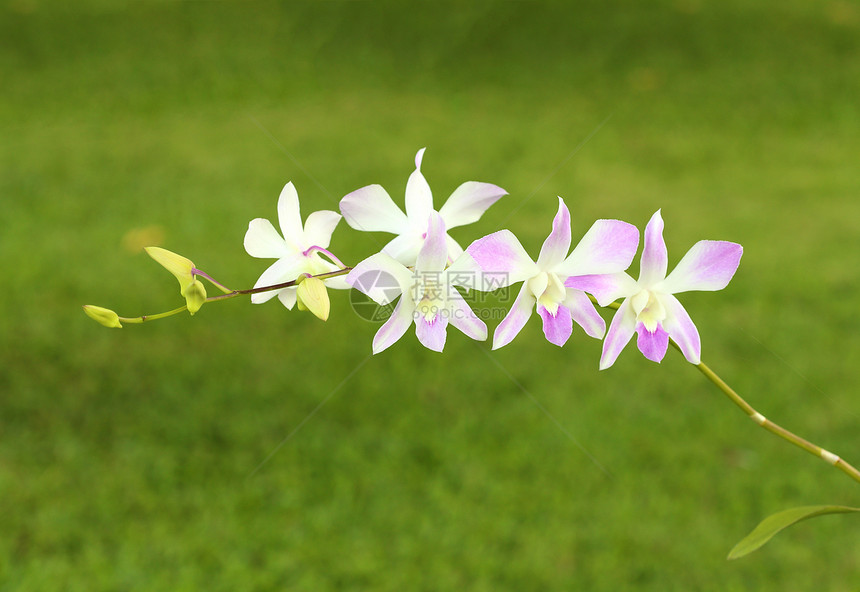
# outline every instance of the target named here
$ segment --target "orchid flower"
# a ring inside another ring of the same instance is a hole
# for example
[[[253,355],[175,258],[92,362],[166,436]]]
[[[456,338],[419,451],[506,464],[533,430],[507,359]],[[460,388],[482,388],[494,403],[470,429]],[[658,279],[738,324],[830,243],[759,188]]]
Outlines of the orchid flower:
[[[514,234],[508,230],[502,230],[473,242],[466,250],[484,274],[484,282],[489,276],[496,289],[520,282],[524,282],[511,309],[494,333],[493,350],[508,344],[521,331],[535,308],[542,319],[544,334],[550,342],[559,346],[564,345],[571,335],[574,321],[590,336],[600,339],[605,333],[605,323],[583,291],[566,287],[565,282],[572,277],[617,273],[630,265],[638,247],[639,231],[630,224],[616,220],[597,220],[569,255],[571,236],[569,210],[560,196],[559,209],[554,219],[551,232],[543,244],[537,263],[531,259]]]
[[[700,364],[701,344],[697,328],[674,294],[690,291],[714,291],[724,289],[737,270],[743,251],[741,245],[732,242],[704,240],[696,243],[684,256],[667,277],[667,249],[663,237],[664,223],[659,209],[652,217],[646,226],[639,278],[635,280],[625,273],[599,278],[580,278],[569,284],[593,293],[602,307],[619,298],[625,298],[613,317],[603,348],[599,369],[605,369],[612,365],[635,331],[639,350],[650,360],[660,363],[667,350],[669,338],[675,341],[687,360],[694,364]]]
[[[382,306],[389,304],[399,296],[399,300],[392,314],[375,335],[372,346],[373,354],[379,353],[389,347],[403,336],[412,322],[415,326],[417,339],[427,348],[439,352],[444,349],[448,322],[474,340],[486,340],[488,328],[476,315],[454,287],[460,277],[470,275],[462,272],[468,267],[468,255],[463,255],[446,268],[448,253],[444,223],[439,213],[431,212],[427,237],[417,256],[414,272],[385,252],[378,253],[362,261],[348,274],[346,281]]]
[[[244,238],[244,246],[247,253],[255,258],[276,258],[276,262],[266,269],[257,281],[254,288],[279,284],[305,276],[317,275],[341,269],[343,265],[338,265],[321,257],[321,253],[340,263],[328,250],[332,233],[342,216],[334,211],[323,210],[311,213],[302,225],[298,196],[293,184],[289,181],[282,190],[277,206],[279,222],[283,236],[279,235],[269,220],[261,218],[252,220]],[[292,309],[301,293],[296,286],[252,294],[251,301],[256,304],[265,302],[277,295],[279,299],[288,309]],[[317,305],[308,306],[302,301],[299,308],[306,307],[324,320],[328,312],[328,297],[324,289],[320,292],[314,290],[314,301],[325,300]],[[326,286],[336,289],[350,288],[341,277],[323,279]]]
[[[386,245],[381,251],[407,266],[413,266],[427,236],[431,213],[435,211],[431,190],[420,169],[425,147],[416,152],[415,169],[408,180],[405,192],[406,215],[397,207],[387,192],[379,184],[370,185],[349,193],[340,202],[340,210],[349,226],[359,231],[380,231],[398,235]],[[469,181],[462,184],[455,190],[438,212],[443,222],[447,261],[451,262],[462,254],[463,248],[447,234],[448,229],[476,222],[490,206],[507,193],[500,187],[487,183]]]

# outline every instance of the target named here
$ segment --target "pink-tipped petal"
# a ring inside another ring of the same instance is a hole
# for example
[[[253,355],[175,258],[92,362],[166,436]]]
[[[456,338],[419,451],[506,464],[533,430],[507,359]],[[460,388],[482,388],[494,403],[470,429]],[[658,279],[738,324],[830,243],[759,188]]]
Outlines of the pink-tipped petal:
[[[416,271],[439,271],[445,268],[448,262],[448,248],[445,229],[442,219],[438,213],[434,211],[430,216],[430,222],[425,241],[418,254],[415,265]]]
[[[301,274],[308,271],[308,259],[299,255],[292,257],[279,259],[267,268],[256,282],[254,288],[270,286],[294,280]],[[251,301],[255,304],[259,304],[267,301],[278,295],[277,289],[272,291],[262,292],[251,295]]]
[[[724,289],[737,270],[743,251],[741,245],[732,242],[704,240],[696,243],[685,255],[659,288],[663,292],[671,294],[689,291],[712,291]]]
[[[280,258],[288,256],[295,253],[278,233],[268,219],[258,218],[251,221],[244,238],[244,247],[247,253],[253,257],[260,258]]]
[[[639,323],[636,328],[637,336],[637,347],[647,359],[658,363],[661,362],[667,350],[668,346],[669,335],[659,324],[653,332],[648,331],[645,327],[643,323]]]
[[[415,159],[415,169],[408,179],[405,194],[406,211],[410,224],[416,229],[423,229],[433,209],[432,193],[430,188],[420,169],[425,149],[424,147],[417,152]]]
[[[433,351],[442,352],[446,341],[446,332],[448,320],[444,314],[438,313],[432,321],[427,321],[423,315],[417,315],[415,319],[416,331],[416,335],[421,344]]]
[[[603,370],[612,366],[621,352],[630,340],[635,331],[635,315],[628,299],[624,301],[616,312],[612,320],[603,344],[602,353],[598,369]]]
[[[606,306],[619,298],[625,298],[632,295],[640,290],[638,282],[624,272],[618,272],[613,274],[574,276],[567,278],[564,283],[565,287],[586,292],[593,295],[597,299],[599,306]]]
[[[472,223],[478,220],[490,206],[507,193],[503,188],[487,183],[470,181],[462,184],[454,191],[439,211],[448,229]]]
[[[614,273],[625,270],[629,267],[638,248],[639,240],[639,230],[631,224],[617,220],[597,220],[586,233],[567,258],[555,270],[559,275],[570,276],[592,275]]]
[[[457,291],[452,289],[451,294],[448,299],[449,311],[449,323],[469,337],[475,340],[482,341],[486,340],[488,335],[487,326],[474,312]]]
[[[664,224],[659,209],[648,222],[645,232],[643,252],[641,258],[639,282],[643,287],[650,287],[665,279],[668,259],[666,246],[662,235]]]
[[[558,197],[559,207],[556,215],[553,220],[551,232],[543,244],[536,264],[544,271],[552,270],[565,259],[569,251],[571,239],[570,220],[569,210],[561,197]]]
[[[408,329],[413,320],[414,306],[407,298],[401,298],[392,314],[377,332],[374,337],[372,345],[373,354],[377,354],[388,348],[402,337]]]
[[[377,253],[362,261],[353,268],[346,277],[346,283],[365,294],[378,304],[383,306],[392,302],[401,294],[410,292],[414,282],[413,273],[400,263],[384,253]]]
[[[379,185],[375,184],[361,188],[350,193],[340,200],[339,207],[348,225],[356,230],[365,231],[377,231],[400,234],[406,231],[409,227],[407,216],[398,208],[385,190]]]
[[[543,331],[548,341],[558,346],[563,346],[569,338],[572,333],[573,322],[570,311],[564,304],[558,306],[556,314],[552,315],[543,305],[537,304],[537,310],[543,321]]]
[[[510,343],[523,328],[531,315],[536,303],[534,296],[531,293],[526,284],[521,287],[519,294],[508,313],[495,330],[492,349],[498,349]]]
[[[322,210],[311,213],[308,217],[304,225],[304,247],[308,248],[312,246],[316,246],[327,249],[330,244],[332,234],[335,228],[341,219],[341,215],[333,211],[326,210]]]
[[[564,304],[570,311],[572,319],[591,337],[598,339],[602,339],[605,334],[605,321],[596,310],[591,301],[584,292],[578,290],[568,289]]]
[[[304,236],[300,212],[299,200],[295,188],[291,181],[283,188],[278,201],[278,210],[279,224],[284,237],[287,243],[294,245],[301,246]]]
[[[678,300],[673,295],[665,295],[661,298],[668,317],[662,323],[667,333],[679,347],[687,360],[691,363],[697,365],[701,362],[701,342],[697,328],[687,312]]]
[[[508,230],[501,230],[475,241],[465,251],[470,254],[485,274],[491,274],[501,282],[497,287],[504,287],[527,279],[537,274],[541,271],[528,255],[514,234]]]

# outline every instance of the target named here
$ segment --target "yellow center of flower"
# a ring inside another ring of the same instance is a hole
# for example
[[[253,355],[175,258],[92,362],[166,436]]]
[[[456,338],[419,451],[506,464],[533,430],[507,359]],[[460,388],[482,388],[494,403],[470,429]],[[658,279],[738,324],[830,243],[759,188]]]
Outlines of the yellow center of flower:
[[[631,301],[631,305],[636,315],[636,321],[644,324],[646,330],[653,333],[661,322],[664,321],[667,315],[665,308],[661,302],[658,295],[649,290],[645,289],[632,296]]]
[[[553,316],[557,315],[558,307],[563,301],[566,295],[566,289],[555,273],[549,272],[542,272],[528,280],[527,286],[539,304],[541,305]]]
[[[423,316],[428,323],[432,323],[438,314],[445,308],[446,304],[445,286],[442,284],[441,279],[438,274],[428,273],[419,278],[419,283],[417,289],[420,296],[417,300],[416,311]]]

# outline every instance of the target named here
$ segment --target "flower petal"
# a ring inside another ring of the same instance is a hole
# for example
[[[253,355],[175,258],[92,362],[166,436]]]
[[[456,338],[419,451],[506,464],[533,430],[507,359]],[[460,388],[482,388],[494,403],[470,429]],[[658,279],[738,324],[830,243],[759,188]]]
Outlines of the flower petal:
[[[537,304],[537,310],[543,321],[543,330],[547,340],[556,345],[563,346],[569,338],[572,333],[572,329],[573,325],[570,310],[563,304],[558,306],[556,315],[552,315],[544,306]]]
[[[657,363],[661,362],[667,350],[668,346],[669,335],[659,324],[653,332],[647,330],[643,323],[639,323],[636,328],[637,336],[637,346],[646,358]]]
[[[415,265],[419,252],[424,244],[425,240],[421,235],[409,229],[404,232],[390,241],[383,247],[382,252],[387,254],[404,265],[410,267]]]
[[[392,314],[377,332],[374,337],[372,347],[373,354],[377,354],[391,346],[403,336],[413,321],[414,305],[411,301],[405,298],[401,298]]]
[[[425,241],[418,254],[415,265],[416,271],[440,271],[444,269],[448,262],[448,249],[444,224],[440,215],[435,211],[430,214],[430,222]]]
[[[639,282],[643,287],[650,287],[666,278],[667,264],[667,249],[662,235],[664,224],[659,209],[649,221],[646,227],[643,251],[641,258]]]
[[[253,257],[260,258],[274,258],[276,259],[289,256],[293,252],[268,219],[258,218],[251,221],[244,238],[244,247],[247,253]]]
[[[517,297],[510,310],[506,316],[497,327],[494,334],[493,345],[492,349],[498,349],[510,343],[522,329],[530,317],[535,306],[536,301],[529,290],[526,284],[523,284]]]
[[[311,213],[308,217],[304,225],[304,234],[305,244],[302,246],[306,249],[312,246],[316,246],[328,249],[333,231],[341,219],[341,215],[333,211],[326,210],[322,210]]]
[[[290,245],[294,245],[297,250],[302,250],[304,235],[301,218],[298,195],[292,182],[288,182],[283,188],[278,201],[278,210],[279,224],[285,241]]]
[[[417,153],[415,159],[415,164],[416,168],[408,179],[405,194],[406,213],[410,224],[414,229],[423,231],[427,224],[427,221],[433,209],[432,193],[428,184],[420,170],[421,165],[425,148],[421,148]]]
[[[635,315],[630,304],[629,299],[626,299],[616,312],[611,322],[605,339],[603,343],[602,353],[598,369],[603,370],[612,366],[621,352],[630,340],[635,330]]]
[[[302,273],[308,272],[307,268],[308,264],[307,258],[300,255],[295,257],[283,258],[276,261],[266,269],[254,285],[254,288],[274,285],[294,280]],[[280,290],[274,290],[250,295],[253,304],[259,304],[267,301],[279,294]]]
[[[504,189],[492,184],[470,181],[462,184],[454,191],[439,211],[448,229],[472,223],[478,220],[490,206],[507,193]]]
[[[483,341],[487,339],[488,333],[487,326],[474,312],[469,305],[456,290],[451,289],[451,294],[448,299],[449,315],[448,319],[451,324],[466,335],[474,340]]]
[[[679,347],[687,360],[691,363],[697,365],[701,362],[701,343],[699,334],[695,325],[687,312],[678,300],[673,295],[664,295],[660,298],[668,316],[663,322],[663,326],[666,331]]]
[[[414,282],[413,273],[400,263],[384,253],[377,253],[362,261],[352,269],[346,277],[346,282],[354,288],[364,293],[381,306],[391,303],[401,294],[410,293]]]
[[[658,288],[662,292],[671,294],[689,291],[712,291],[724,289],[737,270],[743,251],[742,246],[733,242],[704,240],[698,242],[688,251],[675,268]]]
[[[596,310],[591,301],[584,292],[578,290],[568,289],[564,304],[569,309],[573,321],[575,322],[590,336],[597,339],[603,339],[605,332],[605,321]]]
[[[497,287],[505,287],[517,282],[525,280],[539,273],[540,269],[528,255],[514,234],[508,230],[501,230],[475,241],[465,250],[476,262],[483,272],[499,280]]]
[[[448,261],[452,262],[462,255],[464,251],[460,244],[455,240],[446,232],[445,236],[448,253]]]
[[[297,299],[297,287],[290,287],[278,291],[277,293],[279,301],[289,310],[292,310],[296,303]]]
[[[597,299],[599,306],[606,306],[619,298],[625,298],[632,295],[640,290],[639,284],[625,272],[619,272],[612,274],[590,275],[568,277],[564,283],[565,287],[586,292],[593,295]]]
[[[407,216],[395,204],[384,188],[377,184],[373,184],[356,190],[346,195],[339,203],[340,210],[349,226],[359,231],[377,231],[400,234],[406,231],[409,227]]]
[[[559,207],[556,215],[553,220],[551,233],[543,243],[537,262],[541,270],[546,271],[553,270],[557,265],[563,261],[568,254],[571,240],[570,219],[569,210],[561,197],[559,197]]]
[[[576,276],[614,273],[625,270],[629,267],[638,248],[639,230],[631,224],[617,220],[597,220],[586,233],[570,254],[555,270],[559,275]]]
[[[418,339],[424,346],[433,351],[442,352],[446,341],[446,332],[448,321],[445,315],[440,312],[436,315],[432,321],[428,322],[423,315],[417,315],[415,319],[416,331],[416,335]]]

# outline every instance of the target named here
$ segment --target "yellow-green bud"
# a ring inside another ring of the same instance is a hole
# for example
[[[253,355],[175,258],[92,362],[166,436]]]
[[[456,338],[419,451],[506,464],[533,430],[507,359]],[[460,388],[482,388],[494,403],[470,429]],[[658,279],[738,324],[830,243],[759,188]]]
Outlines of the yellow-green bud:
[[[83,310],[89,317],[106,327],[113,328],[122,328],[118,315],[112,310],[93,305],[84,305]]]
[[[306,309],[325,322],[329,316],[330,308],[330,302],[324,282],[318,278],[312,277],[306,277],[299,282],[297,290],[297,303],[299,310]]]
[[[181,295],[186,299],[188,309],[190,314],[196,313],[206,301],[206,290],[202,283],[193,275],[194,265],[192,261],[180,255],[159,247],[146,247],[145,251],[157,262],[173,274],[179,282]]]

